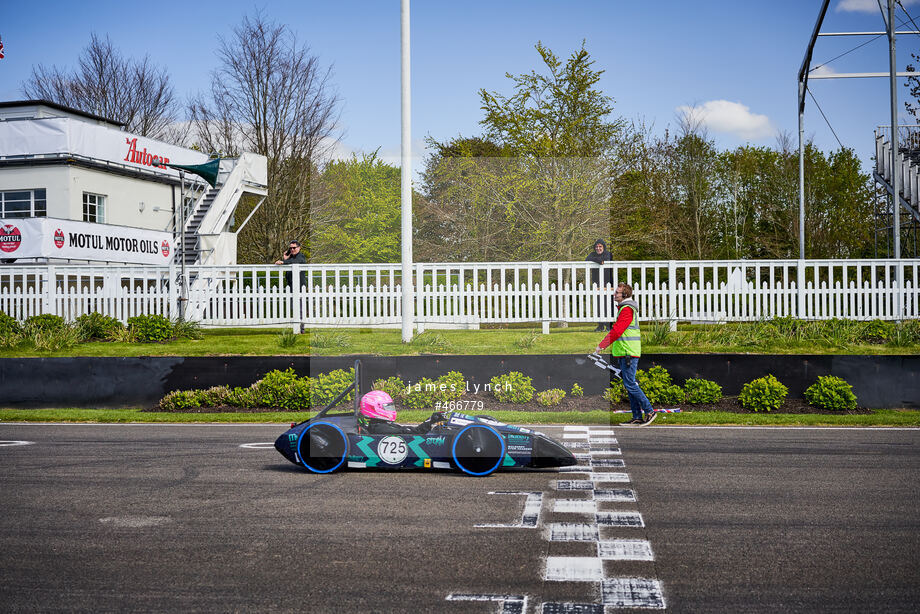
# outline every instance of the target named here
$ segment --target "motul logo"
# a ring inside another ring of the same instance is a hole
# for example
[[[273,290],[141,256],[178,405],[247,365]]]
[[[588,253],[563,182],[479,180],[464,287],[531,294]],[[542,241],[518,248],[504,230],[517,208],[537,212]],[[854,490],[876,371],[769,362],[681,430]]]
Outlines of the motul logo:
[[[22,240],[21,234],[18,228],[12,225],[5,225],[0,228],[0,251],[7,253],[13,252],[19,248]]]
[[[128,146],[128,151],[124,161],[130,162],[147,166],[152,166],[165,169],[165,164],[169,162],[168,158],[151,154],[147,152],[146,148],[140,151],[137,150],[137,137],[130,139],[126,138],[126,142]]]

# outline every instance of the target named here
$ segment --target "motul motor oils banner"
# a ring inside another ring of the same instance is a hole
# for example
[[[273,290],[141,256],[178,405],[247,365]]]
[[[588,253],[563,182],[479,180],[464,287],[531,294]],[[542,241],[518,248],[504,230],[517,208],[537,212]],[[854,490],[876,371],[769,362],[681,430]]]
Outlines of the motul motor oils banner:
[[[0,259],[23,259],[44,258],[159,265],[170,265],[174,255],[173,237],[171,233],[129,227],[73,221],[53,218],[0,218]]]

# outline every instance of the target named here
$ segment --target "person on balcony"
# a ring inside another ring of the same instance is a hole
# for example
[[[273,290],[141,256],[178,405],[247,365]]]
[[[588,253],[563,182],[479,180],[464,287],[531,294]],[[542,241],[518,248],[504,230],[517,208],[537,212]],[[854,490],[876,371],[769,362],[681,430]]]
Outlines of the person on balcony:
[[[603,305],[607,300],[606,287],[613,284],[612,273],[612,269],[599,266],[591,270],[591,285],[597,284],[599,293],[597,301],[598,309],[599,314],[603,312]],[[612,254],[607,249],[606,243],[601,239],[597,239],[595,242],[591,251],[586,258],[586,261],[591,261],[601,266],[605,262],[612,261]],[[599,322],[594,332],[599,332],[611,329],[610,322]],[[603,270],[603,277],[599,274]]]
[[[301,250],[301,242],[292,239],[289,243],[289,247],[284,253],[281,259],[275,261],[274,265],[292,265],[297,264],[306,265],[307,261]],[[291,287],[292,283],[292,276],[291,272],[285,272],[285,287]],[[301,287],[306,286],[306,271],[300,270],[300,283]]]

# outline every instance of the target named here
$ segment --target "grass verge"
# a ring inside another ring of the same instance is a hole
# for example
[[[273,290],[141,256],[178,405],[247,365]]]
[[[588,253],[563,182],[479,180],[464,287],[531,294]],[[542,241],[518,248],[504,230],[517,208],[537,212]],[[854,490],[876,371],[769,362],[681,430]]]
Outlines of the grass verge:
[[[0,422],[63,422],[86,423],[277,423],[282,424],[302,421],[314,414],[308,412],[194,413],[147,412],[137,409],[0,409]],[[876,410],[871,414],[847,415],[817,414],[742,414],[726,412],[687,412],[679,414],[660,414],[655,425],[707,426],[712,425],[778,426],[920,427],[920,410]],[[549,411],[531,412],[499,411],[488,414],[501,421],[514,424],[618,424],[631,418],[629,414],[611,414],[605,410],[585,412],[555,412]],[[431,411],[400,411],[400,423],[418,423],[430,416]]]

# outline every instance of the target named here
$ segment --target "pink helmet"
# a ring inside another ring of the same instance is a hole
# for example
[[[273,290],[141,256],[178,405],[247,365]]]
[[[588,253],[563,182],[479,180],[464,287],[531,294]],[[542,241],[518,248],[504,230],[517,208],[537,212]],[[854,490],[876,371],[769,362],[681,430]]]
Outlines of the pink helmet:
[[[390,422],[395,421],[397,414],[394,402],[388,393],[377,390],[366,393],[362,398],[360,404],[360,414],[366,417],[380,419]]]

